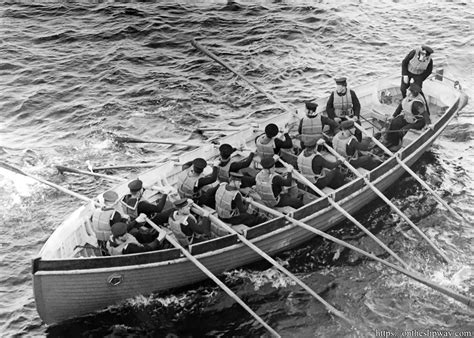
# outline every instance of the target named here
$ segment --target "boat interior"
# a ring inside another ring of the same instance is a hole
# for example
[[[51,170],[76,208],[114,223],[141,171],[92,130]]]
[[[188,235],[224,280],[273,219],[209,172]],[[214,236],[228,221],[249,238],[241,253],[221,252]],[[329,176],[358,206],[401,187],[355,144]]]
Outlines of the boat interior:
[[[92,227],[92,214],[95,208],[92,202],[82,206],[67,218],[48,240],[41,251],[36,263],[41,265],[41,270],[68,268],[70,260],[84,260],[83,268],[133,264],[140,262],[156,262],[180,259],[182,255],[179,249],[171,248],[140,254],[124,255],[120,257],[111,257],[104,253],[104,247]],[[384,128],[388,120],[401,100],[398,76],[355,88],[362,107],[361,122],[363,128],[372,135]],[[296,193],[303,195],[304,206],[297,210],[290,207],[281,208],[280,211],[297,219],[315,217],[331,208],[327,196],[331,196],[336,202],[355,194],[365,186],[364,180],[352,174],[350,182],[336,190],[329,188],[324,189],[325,196],[320,196],[310,191],[301,184],[294,186]],[[433,79],[425,82],[424,89],[435,130],[442,127],[442,119],[438,119],[449,109],[455,109],[458,97],[450,84]],[[238,235],[230,233],[217,224],[212,222],[210,239],[200,243],[191,244],[187,249],[195,255],[239,245]],[[276,218],[266,213],[267,221],[251,228],[241,224],[231,227],[249,240],[294,226],[281,217]],[[146,186],[151,187],[164,178],[158,173],[166,173],[166,181],[172,185],[176,184],[177,176],[182,170],[180,165],[171,161],[161,166],[150,170],[139,176]],[[431,136],[425,129],[420,131],[411,131],[405,136],[403,146],[399,151],[401,158],[408,156],[413,152]],[[373,181],[389,173],[398,163],[393,157],[385,156],[382,164],[370,172],[364,169],[358,169],[361,174]],[[223,139],[222,142],[238,144],[244,139],[247,147],[252,148],[254,139],[263,131],[250,128],[241,132],[236,132]],[[205,157],[209,162],[218,157],[217,145],[211,144],[206,147],[183,154],[179,160],[181,164],[198,157]],[[284,114],[270,121],[281,126],[291,117],[295,123],[304,113],[297,117]],[[156,201],[161,195],[150,188],[143,197],[151,202]],[[296,167],[296,155],[290,152],[280,156]],[[117,187],[116,192],[121,196],[128,192],[127,182]],[[318,109],[325,113],[325,99],[318,102]],[[114,206],[121,214],[125,213],[119,202]],[[216,215],[215,210],[205,206],[205,210]],[[244,151],[235,156],[244,157],[249,153]],[[167,201],[165,209],[172,207],[171,201]],[[200,212],[193,210],[199,217]],[[265,124],[260,124],[262,130]],[[247,192],[252,197],[252,191]],[[205,170],[210,170],[209,165]]]

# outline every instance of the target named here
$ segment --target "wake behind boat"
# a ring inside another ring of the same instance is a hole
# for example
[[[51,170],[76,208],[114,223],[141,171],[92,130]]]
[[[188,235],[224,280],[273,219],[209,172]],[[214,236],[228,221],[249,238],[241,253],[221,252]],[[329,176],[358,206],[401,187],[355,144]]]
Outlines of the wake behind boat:
[[[92,226],[92,216],[96,207],[92,201],[80,207],[57,228],[44,245],[39,254],[33,261],[34,294],[38,312],[45,323],[53,323],[101,309],[137,295],[163,291],[196,283],[207,278],[201,269],[179,249],[174,248],[144,253],[118,256],[101,256],[96,249],[100,244]],[[298,190],[304,197],[304,206],[297,209],[289,207],[272,210],[261,209],[261,214],[267,217],[266,221],[254,227],[237,226],[239,234],[232,233],[215,220],[211,224],[212,239],[188,246],[189,254],[215,275],[262,259],[261,255],[243,242],[239,235],[243,237],[269,256],[298,246],[317,235],[299,223],[305,224],[317,231],[324,231],[343,221],[347,216],[334,206],[334,201],[349,214],[354,214],[379,196],[371,187],[383,192],[400,179],[406,172],[405,166],[411,166],[427,151],[451,121],[467,103],[467,96],[449,81],[433,77],[424,83],[424,91],[431,113],[432,127],[421,131],[411,131],[405,136],[403,147],[394,155],[389,157],[378,167],[370,171],[359,169],[359,176],[335,191],[325,187],[323,196],[316,196],[299,184]],[[362,108],[362,129],[372,137],[391,115],[401,97],[399,93],[399,75],[385,78],[353,88],[357,92]],[[303,116],[296,116],[292,113],[285,113],[269,119],[260,124],[260,128],[249,128],[233,132],[220,140],[220,144],[242,145],[246,148],[253,148],[255,139],[267,123],[274,123],[280,126],[296,121]],[[175,186],[183,169],[174,161],[169,161],[139,175],[145,186],[153,186],[165,181]],[[178,163],[185,163],[196,158],[203,158],[210,162],[220,156],[215,144],[205,144],[178,157]],[[120,197],[128,193],[128,180],[113,189]],[[158,196],[149,191],[145,198],[153,201]],[[317,102],[324,115],[325,98]],[[467,304],[471,301],[456,294],[457,299]],[[119,202],[115,207],[123,213]],[[196,213],[202,213],[202,209],[196,208]]]

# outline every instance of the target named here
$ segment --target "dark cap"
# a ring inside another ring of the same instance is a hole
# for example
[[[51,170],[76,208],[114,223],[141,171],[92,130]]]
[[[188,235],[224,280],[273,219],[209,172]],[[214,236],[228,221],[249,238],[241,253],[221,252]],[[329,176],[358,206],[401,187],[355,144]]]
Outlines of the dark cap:
[[[116,192],[112,191],[107,191],[103,193],[103,196],[104,202],[113,202],[117,201],[118,197],[118,194]]]
[[[121,222],[116,222],[118,223],[113,224],[111,228],[111,231],[114,237],[118,237],[124,235],[127,231],[127,226],[125,223]]]
[[[307,141],[303,144],[307,147],[312,147],[316,146],[317,142],[317,138],[312,138]]]
[[[316,110],[318,106],[318,104],[313,102],[307,102],[305,103],[307,110],[313,111],[317,111]]]
[[[140,190],[143,186],[143,182],[141,180],[137,179],[132,181],[128,184],[128,187],[131,192],[135,192]]]
[[[261,159],[261,166],[265,169],[269,169],[275,166],[275,159],[274,161],[273,157],[265,157]]]
[[[237,172],[229,172],[229,174],[230,178],[239,179],[240,179],[245,176],[241,173]]]
[[[346,120],[341,123],[341,128],[344,130],[350,129],[354,127],[354,121],[350,120]]]
[[[272,124],[268,124],[265,128],[265,133],[269,138],[274,137],[278,134],[279,130],[278,126],[276,124],[270,123]]]
[[[231,146],[232,145],[226,144],[222,144],[221,146],[220,144],[219,151],[222,158],[228,158],[236,149]]]
[[[431,55],[433,53],[433,49],[430,47],[426,45],[422,45],[421,48],[426,51],[427,55]]]
[[[207,165],[207,161],[202,158],[197,158],[193,160],[193,168],[195,172],[200,173],[202,172]]]
[[[414,82],[410,84],[409,90],[413,93],[417,95],[418,94],[421,92],[421,88],[420,85]]]
[[[177,208],[182,208],[188,205],[188,200],[185,198],[181,199],[180,199],[174,202],[174,206]]]
[[[344,85],[347,84],[347,78],[345,77],[337,77],[339,78],[335,78],[335,80],[336,84],[340,84]]]

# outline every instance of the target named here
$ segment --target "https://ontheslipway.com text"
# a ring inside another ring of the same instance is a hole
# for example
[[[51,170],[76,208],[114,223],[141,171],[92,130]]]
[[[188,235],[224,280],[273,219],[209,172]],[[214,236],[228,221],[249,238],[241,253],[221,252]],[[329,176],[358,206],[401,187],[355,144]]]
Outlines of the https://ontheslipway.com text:
[[[474,331],[465,331],[459,330],[461,331],[451,330],[432,330],[428,329],[424,330],[401,330],[397,331],[389,330],[379,330],[375,329],[375,337],[427,337],[431,338],[442,337],[474,337]]]

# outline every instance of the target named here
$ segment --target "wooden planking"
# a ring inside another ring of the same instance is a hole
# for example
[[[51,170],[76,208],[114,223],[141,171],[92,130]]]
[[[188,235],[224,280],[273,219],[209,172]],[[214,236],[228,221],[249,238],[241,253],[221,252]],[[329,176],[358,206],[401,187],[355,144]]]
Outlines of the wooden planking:
[[[239,243],[238,236],[235,234],[230,234],[225,236],[214,239],[199,243],[190,245],[189,250],[193,255],[197,255],[203,253],[217,250],[228,247],[235,244]]]
[[[247,233],[246,238],[248,239],[252,239],[257,237],[268,233],[280,228],[284,227],[286,223],[285,219],[281,218],[276,218],[265,222],[259,225],[247,229]]]

